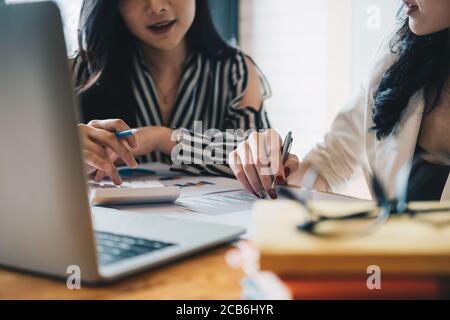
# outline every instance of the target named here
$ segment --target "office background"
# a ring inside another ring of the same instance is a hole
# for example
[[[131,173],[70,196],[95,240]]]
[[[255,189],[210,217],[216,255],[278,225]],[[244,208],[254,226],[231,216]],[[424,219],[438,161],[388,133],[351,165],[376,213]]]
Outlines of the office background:
[[[223,36],[232,43],[236,44],[253,57],[268,78],[273,90],[273,96],[267,104],[274,127],[284,134],[293,129],[295,140],[293,151],[302,156],[321,139],[329,127],[336,113],[343,107],[353,91],[358,87],[371,63],[374,51],[381,38],[395,23],[395,17],[400,6],[401,0],[209,0],[216,25]],[[78,16],[82,0],[53,0],[60,6],[64,20],[69,52],[73,52],[77,49],[76,38]],[[368,196],[360,177],[356,177],[354,184],[342,192],[360,196]],[[7,0],[7,3],[36,1],[40,0]]]

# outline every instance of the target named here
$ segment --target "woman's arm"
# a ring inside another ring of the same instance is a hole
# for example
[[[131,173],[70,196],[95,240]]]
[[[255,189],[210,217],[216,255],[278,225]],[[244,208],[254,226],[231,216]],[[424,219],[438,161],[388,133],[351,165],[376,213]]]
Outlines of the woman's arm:
[[[243,88],[235,88],[239,91],[242,91],[242,96],[238,96],[232,101],[233,107],[237,108],[239,114],[235,114],[231,117],[234,119],[228,119],[229,122],[233,120],[238,121],[246,120],[246,115],[253,118],[255,114],[260,113],[263,106],[264,99],[268,96],[269,89],[263,87],[262,76],[257,68],[251,59],[242,55],[243,59],[242,63],[245,63],[246,77],[245,81],[242,81]],[[159,151],[170,156],[174,148],[178,144],[174,130],[166,127],[158,126],[149,126],[136,129],[139,131],[135,134],[139,147],[132,152],[136,156],[140,156],[149,154],[155,151]],[[269,128],[268,124],[260,126],[256,124],[250,124],[242,129],[258,129]],[[75,60],[68,60],[73,69],[75,66]],[[224,127],[231,129],[239,129],[239,126],[235,126],[229,127],[228,124]]]
[[[222,127],[223,131],[211,130],[201,134],[185,130],[179,132],[182,141],[172,151],[172,159],[174,163],[174,168],[194,174],[208,174],[234,177],[233,173],[228,164],[228,154],[236,149],[239,143],[245,140],[251,132],[268,129],[270,125],[264,105],[264,100],[270,96],[270,90],[264,77],[253,62],[242,54],[238,54],[230,73],[229,95],[230,99],[225,111]]]
[[[295,156],[291,155],[284,168],[291,172],[286,172],[290,179],[303,186],[303,178],[310,169],[318,175],[312,174],[308,177],[317,177],[313,184],[315,189],[322,191],[330,191],[349,180],[356,167],[367,160],[363,157],[366,144],[366,138],[371,134],[369,130],[373,125],[372,118],[373,94],[379,84],[382,75],[393,62],[394,56],[389,49],[387,36],[382,42],[377,52],[375,62],[368,76],[349,103],[338,115],[334,121],[331,131],[325,136],[324,141],[315,148],[299,163]],[[244,142],[229,156],[234,163],[231,167],[234,173],[242,184],[250,191],[258,193],[259,181],[266,191],[269,184],[275,177],[280,183],[284,182],[282,178],[283,166],[279,163],[272,172],[263,176],[261,170],[260,163],[270,161],[266,159],[279,157],[281,150],[281,139],[276,131],[269,134],[263,134],[255,135]],[[260,141],[263,146],[268,144],[267,151],[258,151],[256,140]],[[258,160],[249,163],[253,154]],[[291,170],[296,167],[295,172]]]
[[[165,154],[170,156],[173,149],[177,144],[176,140],[174,136],[174,131],[173,129],[161,126],[147,126],[149,127],[138,128],[135,136],[137,140],[138,146],[133,152],[136,157],[140,156],[147,155],[155,151],[159,151]]]
[[[317,171],[328,186],[328,191],[331,191],[347,182],[353,176],[355,169],[363,162],[363,153],[365,146],[365,138],[370,129],[367,122],[367,111],[370,110],[371,99],[366,88],[362,86],[347,105],[337,116],[333,122],[331,129],[325,136],[323,142],[320,143],[304,157],[303,163]]]
[[[282,139],[274,129],[263,133],[256,133],[250,136],[246,141],[242,142],[236,150],[230,154],[230,165],[236,177],[247,189],[263,199],[267,193],[272,199],[277,197],[276,191],[271,187],[274,179],[280,184],[286,184],[286,176],[292,182],[305,186],[303,182],[305,176],[309,170],[313,170],[317,173],[315,181],[309,181],[313,188],[320,191],[330,191],[335,186],[350,178],[355,167],[359,163],[364,145],[363,133],[364,123],[364,99],[357,99],[350,103],[350,110],[341,112],[335,120],[332,129],[326,136],[325,141],[314,149],[300,163],[296,156],[291,154],[284,166],[281,157],[281,152]],[[364,97],[364,91],[359,96]]]
[[[245,56],[245,64],[247,68],[248,72],[248,82],[246,90],[244,95],[239,102],[239,107],[244,108],[248,107],[258,112],[262,109],[264,101],[270,94],[270,89],[265,87],[267,85],[263,79],[264,76],[261,74],[254,63],[249,57]]]
[[[334,121],[330,132],[324,136],[324,141],[316,146],[303,160],[319,172],[328,185],[330,190],[334,189],[347,182],[353,174],[356,167],[368,162],[366,151],[366,144],[368,140],[375,141],[376,137],[370,129],[374,126],[372,119],[373,115],[374,95],[384,74],[394,62],[396,58],[396,54],[390,49],[390,41],[393,35],[391,30],[382,39],[374,55],[374,60],[365,78],[358,89],[348,103],[337,116]]]
[[[226,108],[226,117],[222,126],[227,129],[223,131],[215,130],[199,134],[186,129],[174,130],[166,127],[154,126],[139,128],[136,137],[139,147],[133,152],[135,156],[145,155],[155,151],[159,151],[171,157],[174,164],[173,168],[193,174],[206,174],[234,176],[227,163],[228,153],[234,150],[240,142],[244,141],[249,132],[270,127],[264,107],[264,101],[270,94],[268,86],[254,63],[243,55],[239,55],[241,59],[238,71],[242,73],[241,77],[233,77],[237,82],[230,85],[230,91],[229,95],[233,97]],[[239,129],[243,132],[247,131],[247,135],[238,136],[226,130]],[[186,151],[191,151],[191,155],[186,155]]]
[[[135,137],[129,137],[123,140],[118,139],[114,134],[114,132],[129,130],[129,126],[121,120],[117,119],[110,119],[112,120],[92,121],[88,124],[78,124],[81,145],[81,149],[85,166],[85,170],[86,174],[91,174],[97,171],[97,175],[102,177],[109,176],[112,182],[118,185],[122,184],[122,180],[116,169],[115,160],[119,159],[131,167],[136,167],[137,163],[131,151],[138,149],[138,143]],[[69,70],[71,77],[75,79],[78,75],[80,61],[75,58],[69,58],[68,61]]]

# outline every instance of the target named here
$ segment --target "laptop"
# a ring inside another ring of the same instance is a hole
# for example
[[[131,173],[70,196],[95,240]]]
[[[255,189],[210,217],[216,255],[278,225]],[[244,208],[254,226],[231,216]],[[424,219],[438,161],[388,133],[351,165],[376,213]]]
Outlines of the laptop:
[[[67,279],[69,270],[79,270],[83,282],[88,284],[115,281],[136,272],[163,264],[199,251],[232,241],[245,231],[239,227],[172,218],[161,215],[147,215],[89,206],[77,127],[76,103],[72,87],[60,14],[56,5],[48,2],[11,5],[0,5],[0,252],[0,266]]]

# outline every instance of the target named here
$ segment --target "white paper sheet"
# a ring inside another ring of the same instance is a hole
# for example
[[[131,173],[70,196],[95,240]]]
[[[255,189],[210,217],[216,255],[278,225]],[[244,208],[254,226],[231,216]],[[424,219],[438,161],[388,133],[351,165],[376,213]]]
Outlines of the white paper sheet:
[[[273,201],[271,200],[259,200],[251,194],[245,191],[242,187],[236,180],[222,177],[200,177],[185,175],[181,173],[170,171],[169,165],[159,164],[147,164],[139,167],[155,171],[157,175],[147,175],[142,177],[125,180],[129,183],[140,184],[152,184],[156,182],[164,184],[166,186],[179,186],[181,189],[181,197],[173,204],[166,204],[131,206],[121,206],[115,208],[139,214],[161,214],[175,218],[186,218],[215,223],[221,223],[231,225],[240,226],[246,229],[247,233],[240,238],[245,239],[251,238],[254,233],[254,228],[252,216],[252,206],[257,201]],[[309,200],[330,200],[351,201],[358,200],[338,195],[297,189],[293,189],[294,192],[300,192],[304,196],[306,191],[306,195]]]

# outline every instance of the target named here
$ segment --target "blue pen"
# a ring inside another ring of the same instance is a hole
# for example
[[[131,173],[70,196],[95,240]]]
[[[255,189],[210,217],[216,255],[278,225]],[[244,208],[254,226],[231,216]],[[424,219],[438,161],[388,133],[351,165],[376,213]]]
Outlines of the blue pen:
[[[135,129],[132,129],[130,130],[118,132],[115,133],[115,136],[118,138],[126,138],[132,136],[139,131]]]

